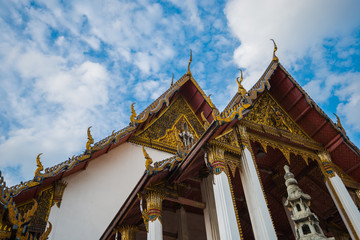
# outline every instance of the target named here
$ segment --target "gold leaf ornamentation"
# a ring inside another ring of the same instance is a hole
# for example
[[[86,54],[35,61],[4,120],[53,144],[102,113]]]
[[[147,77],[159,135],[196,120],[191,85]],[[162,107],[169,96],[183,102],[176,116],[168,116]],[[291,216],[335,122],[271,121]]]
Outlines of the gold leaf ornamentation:
[[[132,103],[131,106],[131,112],[130,121],[132,125],[133,123],[133,126],[136,122],[136,116],[137,116],[136,112],[134,108],[134,104],[136,103]]]
[[[204,126],[205,129],[209,128],[210,124],[208,121],[205,117],[203,112],[201,112],[201,116]]]
[[[322,152],[318,154],[319,158],[320,161],[319,161],[323,174],[329,178],[331,178],[335,176],[335,173],[332,161],[331,162],[331,157],[329,153],[325,151]]]
[[[37,167],[37,169],[35,171],[35,178],[41,177],[40,176],[40,171],[42,171],[44,169],[42,164],[40,160],[40,156],[43,154],[41,153],[39,154],[38,155],[36,159]]]
[[[274,61],[278,62],[279,60],[275,53],[276,53],[277,49],[277,46],[274,40],[273,39],[269,39],[273,42],[274,46],[273,57],[273,61]]]
[[[45,232],[40,236],[39,240],[47,240],[50,234],[52,229],[52,225],[50,221],[49,222],[48,221],[49,225]]]
[[[335,117],[336,115],[337,120],[336,127],[337,127],[342,131],[343,131],[344,134],[346,134],[345,130],[342,125],[340,119],[337,114],[334,113]]]
[[[310,139],[306,135],[297,125],[287,114],[276,102],[270,95],[267,91],[257,100],[252,110],[248,113],[244,119],[251,121],[257,124],[268,126],[276,129],[294,134],[305,139]]]
[[[191,75],[190,67],[192,60],[192,51],[190,48],[190,57],[187,70],[187,75]]]
[[[89,128],[88,126],[87,134],[88,140],[86,144],[86,151],[90,151],[92,148],[91,144],[95,143],[94,142],[94,140],[91,134],[90,130],[91,126]]]
[[[245,88],[244,88],[242,84],[243,78],[243,73],[241,69],[239,67],[239,70],[241,74],[240,81],[238,76],[236,79],[236,80],[238,84],[238,92],[241,96],[242,97],[244,98],[247,92]]]
[[[145,167],[147,171],[151,171],[151,165],[153,162],[153,160],[152,159],[146,151],[143,145],[143,153],[146,160],[145,163]]]

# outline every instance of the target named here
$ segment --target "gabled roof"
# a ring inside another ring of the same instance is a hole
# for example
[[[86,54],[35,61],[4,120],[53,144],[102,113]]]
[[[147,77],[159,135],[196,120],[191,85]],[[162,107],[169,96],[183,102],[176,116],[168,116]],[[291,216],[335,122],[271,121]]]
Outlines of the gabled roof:
[[[129,126],[115,132],[115,131],[109,136],[97,142],[92,147],[90,144],[93,139],[88,129],[88,144],[90,147],[82,153],[52,167],[45,169],[44,173],[40,173],[31,180],[8,188],[8,189],[14,197],[15,201],[20,202],[33,197],[38,191],[38,187],[43,188],[62,178],[72,174],[80,170],[85,168],[88,162],[106,153],[129,139],[133,134],[142,129],[143,129],[148,122],[169,105],[175,95],[181,92],[194,110],[194,112],[200,120],[201,118],[201,113],[210,123],[213,119],[212,112],[216,108],[210,99],[200,87],[192,76],[193,75],[186,73],[180,79],[173,84],[159,97],[142,112],[134,118],[135,122],[130,122]],[[37,169],[42,170],[42,166]]]
[[[269,65],[264,73],[254,86],[248,92],[251,100],[255,101],[261,93],[267,89],[272,96],[292,118],[312,139],[321,144],[325,151],[329,151],[334,162],[348,174],[360,183],[360,150],[350,141],[340,123],[334,123],[306,92],[294,79],[278,61],[273,60]],[[223,112],[227,111],[240,102],[242,98],[240,94],[236,93]]]
[[[331,120],[315,103],[308,95],[290,75],[278,61],[273,60],[269,65],[264,73],[254,86],[248,92],[249,100],[244,101],[240,93],[236,93],[225,109],[211,124],[196,143],[192,147],[187,154],[176,166],[171,168],[171,172],[165,168],[158,175],[144,174],[133,191],[115,216],[113,220],[103,234],[101,239],[107,239],[118,222],[122,220],[126,214],[126,211],[137,203],[137,193],[152,183],[165,179],[170,182],[181,182],[185,177],[181,175],[190,167],[196,157],[200,154],[205,144],[216,136],[220,135],[236,124],[240,119],[251,111],[252,106],[264,91],[268,91],[273,97],[302,129],[317,142],[330,152],[333,160],[344,172],[348,174],[360,183],[360,156],[358,148],[346,137],[345,133],[334,124]],[[350,156],[352,167],[347,169],[343,164],[347,161],[339,157],[341,153]],[[350,182],[343,178],[345,184]],[[220,120],[227,118],[228,122]],[[326,131],[333,131],[328,135]],[[311,129],[305,125],[311,125]],[[250,105],[245,107],[246,103]],[[325,137],[316,137],[320,135]],[[290,106],[285,105],[290,103]],[[316,114],[319,116],[312,116]]]

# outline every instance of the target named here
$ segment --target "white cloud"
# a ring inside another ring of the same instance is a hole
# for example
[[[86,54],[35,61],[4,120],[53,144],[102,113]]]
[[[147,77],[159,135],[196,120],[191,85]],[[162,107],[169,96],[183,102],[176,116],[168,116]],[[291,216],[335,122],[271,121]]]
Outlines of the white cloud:
[[[268,39],[273,38],[277,43],[279,50],[277,54],[282,62],[291,67],[296,67],[297,61],[302,58],[309,55],[316,60],[322,59],[322,45],[326,39],[333,38],[341,38],[350,34],[355,28],[359,26],[360,21],[353,21],[358,18],[358,10],[360,7],[360,2],[353,0],[340,1],[338,0],[329,0],[313,1],[309,0],[299,1],[275,0],[276,1],[256,0],[232,0],[227,3],[225,10],[229,25],[233,33],[241,42],[240,46],[235,50],[234,56],[236,63],[240,66],[247,69],[246,73],[250,82],[247,87],[251,86],[259,77],[271,60],[271,54],[272,44]]]

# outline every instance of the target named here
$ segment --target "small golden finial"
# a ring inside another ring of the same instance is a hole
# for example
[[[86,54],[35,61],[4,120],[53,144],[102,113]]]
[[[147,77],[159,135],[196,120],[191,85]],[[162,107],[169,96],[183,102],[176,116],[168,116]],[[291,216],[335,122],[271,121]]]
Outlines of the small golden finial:
[[[35,171],[35,177],[39,176],[40,172],[41,171],[43,170],[43,166],[40,160],[40,156],[43,154],[41,153],[39,154],[38,155],[36,159],[37,167],[37,169]]]
[[[172,75],[171,86],[173,86],[174,74],[173,72]]]
[[[50,234],[52,229],[52,225],[50,221],[48,221],[49,225],[45,232],[40,236],[39,240],[47,240]]]
[[[277,46],[274,40],[272,39],[269,40],[273,41],[274,45],[273,60],[274,61],[278,62],[279,60],[275,53],[277,50]]]
[[[345,130],[342,125],[340,119],[337,114],[334,113],[335,117],[336,115],[337,121],[336,126],[345,133]]]
[[[145,163],[146,170],[150,170],[150,166],[151,167],[150,165],[154,162],[153,161],[148,154],[145,149],[143,145],[143,153],[146,160]]]
[[[131,106],[131,113],[130,120],[132,124],[135,123],[135,119],[137,115],[135,109],[134,108],[134,104],[136,103],[132,103]]]
[[[95,143],[94,142],[94,138],[93,140],[90,130],[91,126],[89,126],[87,132],[88,140],[86,144],[86,150],[91,150],[92,146],[91,148],[91,144]]]
[[[201,112],[201,117],[204,124],[204,128],[206,129],[209,128],[210,124],[206,118],[205,119],[204,112]]]
[[[242,86],[243,77],[243,73],[241,69],[239,67],[238,71],[239,70],[241,74],[240,81],[238,76],[236,79],[236,80],[238,84],[238,92],[241,96],[245,96],[246,92],[247,93],[246,89]]]
[[[191,75],[190,67],[192,60],[192,51],[190,48],[190,59],[188,64],[187,75]]]

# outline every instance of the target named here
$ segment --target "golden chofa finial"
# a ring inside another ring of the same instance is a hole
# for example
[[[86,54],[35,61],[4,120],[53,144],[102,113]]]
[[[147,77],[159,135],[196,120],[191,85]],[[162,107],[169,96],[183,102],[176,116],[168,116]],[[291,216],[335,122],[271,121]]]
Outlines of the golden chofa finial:
[[[94,142],[94,138],[93,140],[90,130],[91,126],[89,126],[87,132],[88,140],[86,144],[86,150],[90,151],[92,147],[91,148],[91,144],[95,143]]]
[[[135,119],[137,115],[135,109],[134,108],[134,104],[136,103],[132,103],[131,106],[131,114],[130,118],[131,124],[134,124],[135,123]]]
[[[151,165],[153,162],[153,160],[152,159],[146,151],[143,145],[143,154],[146,160],[145,163],[145,167],[147,171],[150,171]]]
[[[40,236],[39,240],[47,240],[50,234],[52,229],[52,225],[50,221],[48,221],[49,225],[45,232]]]
[[[44,170],[43,169],[43,166],[40,160],[40,156],[43,154],[41,153],[39,154],[38,155],[36,159],[37,167],[37,169],[35,171],[35,178],[39,176],[40,175],[40,171]]]
[[[278,62],[279,60],[275,53],[277,50],[277,46],[274,40],[272,39],[269,40],[273,41],[274,45],[273,57],[273,61],[274,61]]]
[[[340,119],[337,114],[334,113],[335,117],[336,115],[337,121],[336,126],[345,133],[345,130],[342,125]]]
[[[246,89],[242,86],[243,77],[243,73],[241,69],[239,67],[238,71],[239,70],[241,74],[240,81],[238,76],[236,79],[236,80],[238,84],[238,92],[241,96],[245,96],[246,92],[247,93]]]
[[[192,60],[192,51],[190,48],[190,59],[188,64],[187,75],[191,75],[190,67]]]

